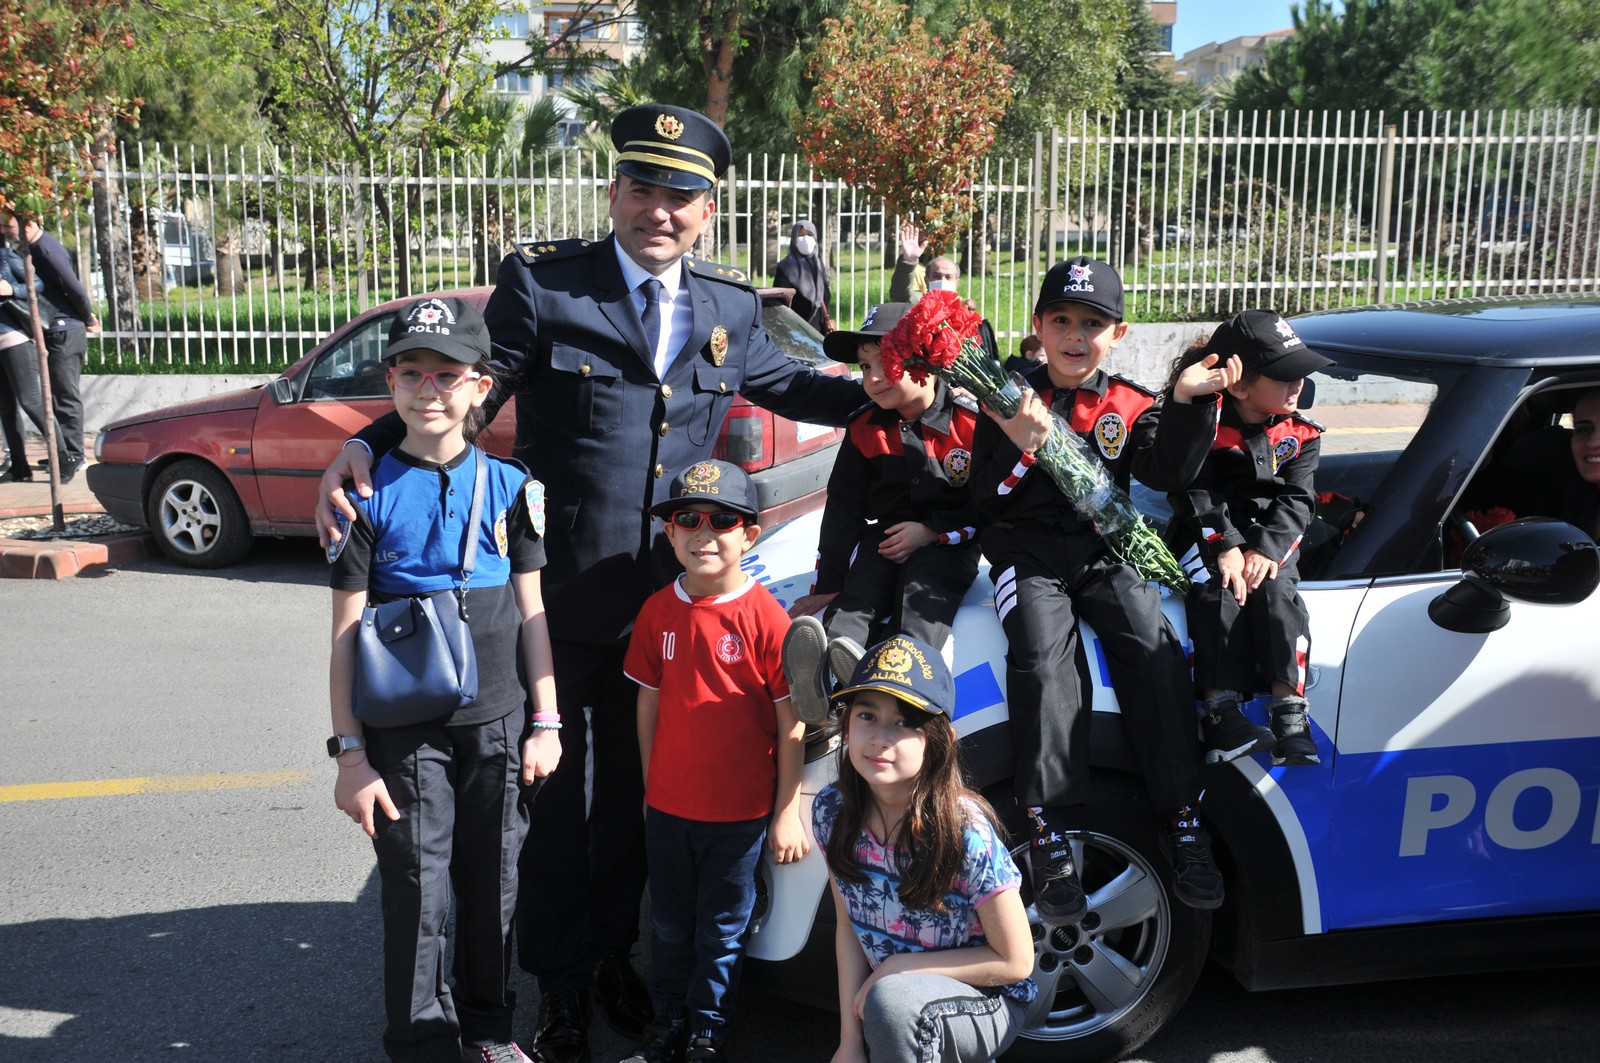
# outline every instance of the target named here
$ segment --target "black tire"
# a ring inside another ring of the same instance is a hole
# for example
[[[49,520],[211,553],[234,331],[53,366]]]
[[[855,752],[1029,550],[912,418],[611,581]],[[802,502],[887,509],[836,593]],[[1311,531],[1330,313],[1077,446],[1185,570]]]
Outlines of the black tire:
[[[1024,829],[1012,835],[1025,841],[1014,851],[1024,874],[1024,891],[1036,952],[1034,978],[1040,989],[1039,999],[1029,1011],[1027,1028],[1003,1058],[1009,1063],[1092,1063],[1123,1058],[1147,1042],[1177,1013],[1195,985],[1206,960],[1212,924],[1211,913],[1187,907],[1172,893],[1170,866],[1158,850],[1158,823],[1145,804],[1142,787],[1122,778],[1108,777],[1096,781],[1095,800],[1081,820],[1084,829],[1075,833],[1074,856],[1090,900],[1090,911],[1076,926],[1050,927],[1032,909]]]
[[[191,459],[175,463],[158,473],[146,499],[146,514],[156,542],[166,556],[181,565],[197,568],[218,568],[235,563],[247,553],[253,541],[247,516],[230,483],[221,472],[201,460]]]

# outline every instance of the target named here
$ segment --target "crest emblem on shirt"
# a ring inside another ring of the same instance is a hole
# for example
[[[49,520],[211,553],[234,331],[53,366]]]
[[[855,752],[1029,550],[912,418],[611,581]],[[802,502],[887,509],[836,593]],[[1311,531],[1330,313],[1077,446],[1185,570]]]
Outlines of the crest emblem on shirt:
[[[944,458],[942,463],[945,473],[953,486],[963,486],[966,482],[970,471],[971,459],[970,451],[958,448],[950,451]]]
[[[544,487],[541,481],[530,479],[524,484],[524,495],[534,533],[540,538],[544,537],[546,515]]]
[[[713,329],[710,339],[710,348],[712,361],[715,366],[720,367],[724,364],[729,344],[729,337],[727,329],[723,326],[719,325]]]
[[[718,657],[723,663],[730,664],[736,663],[744,657],[744,649],[743,642],[737,634],[731,633],[725,633],[716,640],[715,651]]]
[[[1104,415],[1096,422],[1094,429],[1094,438],[1102,453],[1107,459],[1116,460],[1127,440],[1127,426],[1120,414],[1112,412]]]
[[[351,520],[341,512],[335,511],[335,527],[339,537],[337,541],[330,541],[326,547],[326,557],[329,564],[335,563],[348,544],[350,536]]]
[[[496,549],[500,556],[505,557],[508,553],[507,512],[503,510],[497,515],[494,526],[494,536]]]
[[[1297,456],[1300,448],[1299,439],[1295,436],[1289,435],[1278,441],[1273,449],[1273,472],[1276,473],[1279,466]]]

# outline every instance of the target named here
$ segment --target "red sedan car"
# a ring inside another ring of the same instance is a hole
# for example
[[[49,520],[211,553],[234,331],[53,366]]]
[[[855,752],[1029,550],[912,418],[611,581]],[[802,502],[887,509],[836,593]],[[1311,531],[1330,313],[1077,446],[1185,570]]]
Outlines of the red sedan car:
[[[391,407],[381,360],[397,310],[411,300],[394,300],[362,314],[331,335],[281,375],[264,385],[163,408],[113,422],[99,432],[95,445],[96,462],[86,469],[88,485],[109,514],[124,523],[150,527],[163,553],[181,564],[209,569],[234,563],[246,554],[255,536],[315,536],[313,513],[320,476],[345,440]],[[740,399],[732,408],[713,454],[749,470],[758,488],[764,524],[776,523],[820,505],[842,429],[791,422]],[[776,344],[790,356],[835,376],[849,371],[823,355],[820,335],[788,308],[788,289],[763,290],[763,323]],[[512,399],[479,440],[491,453],[509,455],[516,423]],[[492,290],[486,287],[444,293],[473,301],[481,307]]]

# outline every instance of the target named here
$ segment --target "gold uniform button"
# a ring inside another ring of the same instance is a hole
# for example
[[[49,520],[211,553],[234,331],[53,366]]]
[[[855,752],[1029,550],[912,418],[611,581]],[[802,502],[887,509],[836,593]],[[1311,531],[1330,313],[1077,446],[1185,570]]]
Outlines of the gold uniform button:
[[[663,465],[658,463],[654,469],[654,475],[657,479],[664,475],[664,469]]]
[[[660,390],[662,396],[666,398],[670,398],[673,392],[670,386],[671,385],[663,384]]]
[[[664,421],[660,424],[659,429],[660,435],[664,437],[668,435],[670,428],[670,424]]]
[[[580,369],[580,374],[586,376],[590,374],[591,370],[591,366],[585,363]]]
[[[719,384],[719,390],[724,392],[728,389],[725,381],[721,381]]]

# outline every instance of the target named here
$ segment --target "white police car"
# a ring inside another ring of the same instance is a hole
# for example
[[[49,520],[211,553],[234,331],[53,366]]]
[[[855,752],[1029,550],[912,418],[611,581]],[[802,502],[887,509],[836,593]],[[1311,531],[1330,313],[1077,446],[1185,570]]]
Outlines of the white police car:
[[[1308,696],[1321,765],[1273,768],[1265,754],[1208,770],[1206,808],[1229,898],[1215,914],[1176,903],[1092,634],[1086,632],[1087,672],[1095,694],[1091,758],[1098,772],[1092,823],[1076,844],[1091,911],[1076,927],[1034,926],[1041,994],[1010,1060],[1100,1060],[1128,1054],[1173,1019],[1209,954],[1254,990],[1536,966],[1590,964],[1600,958],[1600,637],[1600,561],[1589,537],[1561,521],[1515,523],[1478,534],[1476,526],[1508,515],[1560,517],[1563,493],[1579,489],[1562,419],[1583,389],[1600,387],[1600,298],[1563,297],[1414,304],[1310,315],[1294,321],[1300,336],[1339,363],[1317,377],[1310,416],[1326,423],[1319,491],[1337,495],[1347,514],[1302,561],[1302,588],[1313,621]],[[821,855],[814,851],[796,865],[763,868],[767,896],[753,932],[749,978],[789,995],[833,1007],[832,912]],[[1010,759],[1004,699],[1004,644],[986,574],[967,595],[949,648],[959,693],[955,717],[970,774],[1007,811]],[[786,603],[809,588],[819,519],[814,514],[771,531],[745,562]],[[819,791],[834,771],[826,737],[817,736],[809,751],[805,790]],[[1167,597],[1165,611],[1180,634],[1186,629],[1181,604]],[[1145,494],[1139,504],[1154,512],[1164,502]],[[1264,722],[1264,697],[1247,709]]]

